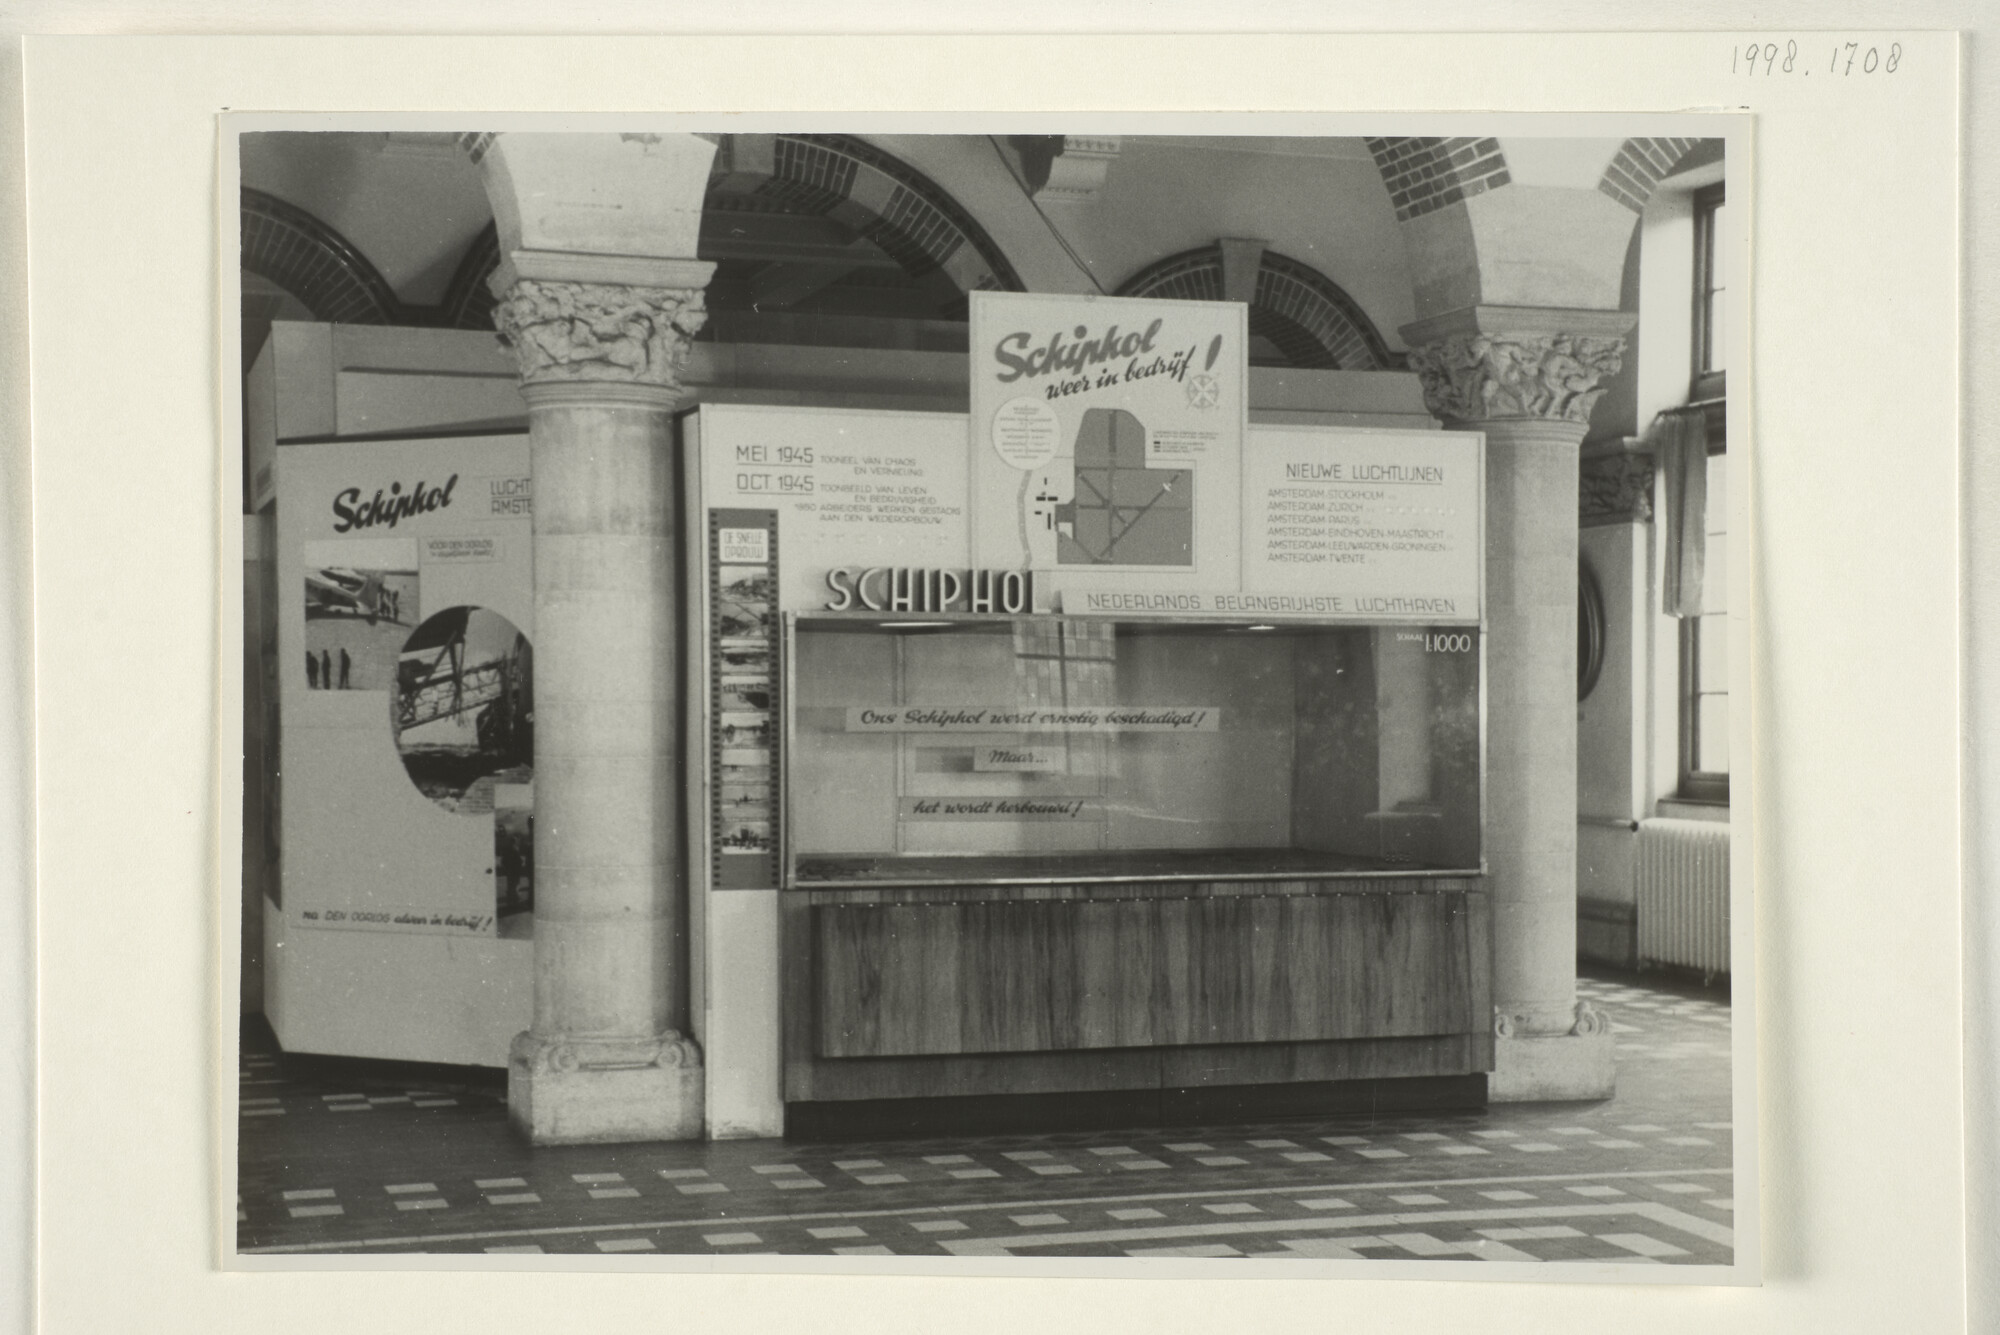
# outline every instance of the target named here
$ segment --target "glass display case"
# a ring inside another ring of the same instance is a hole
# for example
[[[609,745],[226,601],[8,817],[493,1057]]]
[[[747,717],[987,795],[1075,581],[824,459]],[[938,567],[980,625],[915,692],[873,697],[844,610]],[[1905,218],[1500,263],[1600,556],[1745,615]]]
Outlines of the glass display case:
[[[1481,870],[1481,643],[1477,628],[1035,615],[913,618],[817,614],[786,618],[789,705],[784,844],[785,884],[790,888],[1175,880],[1289,880]]]

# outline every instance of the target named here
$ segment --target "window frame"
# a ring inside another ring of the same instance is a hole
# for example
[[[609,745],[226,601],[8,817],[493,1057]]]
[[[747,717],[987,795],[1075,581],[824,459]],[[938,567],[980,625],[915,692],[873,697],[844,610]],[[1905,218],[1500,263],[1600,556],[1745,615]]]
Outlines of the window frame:
[[[1710,462],[1726,455],[1726,369],[1710,367],[1714,350],[1713,298],[1719,248],[1716,233],[1717,213],[1726,201],[1725,184],[1721,180],[1693,191],[1693,265],[1691,295],[1689,405],[1703,409]],[[1700,615],[1678,618],[1678,743],[1676,800],[1726,806],[1730,799],[1729,772],[1704,771],[1695,766],[1700,752]]]
[[[1700,615],[1678,617],[1679,639],[1678,685],[1678,778],[1676,796],[1678,800],[1727,806],[1730,799],[1730,772],[1703,771],[1694,764],[1700,753]],[[1710,432],[1708,454],[1711,463],[1727,454],[1720,403],[1705,412]]]
[[[1726,394],[1726,370],[1709,368],[1714,348],[1713,296],[1717,249],[1715,233],[1717,212],[1726,201],[1723,181],[1696,190],[1692,195],[1694,243],[1690,353],[1690,404],[1722,399]]]

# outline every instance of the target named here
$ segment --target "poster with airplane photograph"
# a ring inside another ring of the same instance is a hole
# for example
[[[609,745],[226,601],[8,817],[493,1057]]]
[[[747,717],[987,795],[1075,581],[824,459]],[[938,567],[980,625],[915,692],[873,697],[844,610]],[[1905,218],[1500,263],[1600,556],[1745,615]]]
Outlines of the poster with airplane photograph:
[[[394,684],[401,645],[420,615],[417,542],[412,538],[314,539],[303,544],[305,629],[305,680],[311,690],[387,690]]]

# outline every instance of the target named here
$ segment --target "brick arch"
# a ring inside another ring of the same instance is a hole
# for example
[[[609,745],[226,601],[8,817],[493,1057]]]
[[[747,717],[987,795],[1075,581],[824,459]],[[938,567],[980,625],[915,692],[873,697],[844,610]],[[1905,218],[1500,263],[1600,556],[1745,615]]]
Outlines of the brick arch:
[[[952,196],[915,168],[854,136],[829,134],[727,135],[718,152],[704,203],[704,211],[777,212],[823,216],[845,225],[889,255],[912,280],[937,292],[942,304],[961,316],[964,295],[977,290],[1024,290],[1025,285],[992,237]]]
[[[335,323],[490,329],[493,299],[484,281],[498,263],[497,236],[491,223],[470,244],[460,260],[443,301],[434,307],[403,302],[373,264],[338,231],[306,210],[248,186],[241,190],[241,266],[294,295],[318,320]]]
[[[1509,183],[1511,177],[1497,139],[1489,137],[1406,137],[1364,139],[1390,195],[1398,222],[1405,222]]]
[[[402,304],[372,263],[336,231],[310,213],[264,192],[246,187],[241,190],[241,266],[291,293],[320,321],[363,324],[394,324]]]
[[[1394,368],[1399,362],[1361,308],[1340,287],[1313,267],[1268,250],[1261,253],[1249,315],[1250,334],[1268,339],[1285,356],[1288,365],[1303,369],[1377,370]],[[1171,256],[1145,268],[1121,285],[1116,295],[1187,300],[1224,300],[1223,260],[1220,246],[1208,246]]]
[[[454,272],[438,310],[438,323],[448,328],[493,330],[492,312],[497,300],[488,288],[487,279],[497,267],[500,257],[496,225],[490,221],[469,244]]]
[[[910,279],[935,294],[941,318],[966,318],[966,294],[976,290],[1024,290],[1025,285],[991,236],[945,191],[919,171],[856,137],[830,134],[730,134],[720,144],[702,207],[707,211],[823,216],[845,225],[891,257]],[[488,315],[493,304],[484,284],[499,262],[497,241],[491,227],[473,244],[445,302],[467,320]],[[494,136],[462,135],[460,144],[477,162]]]
[[[1597,185],[1597,190],[1635,213],[1642,212],[1661,179],[1670,174],[1704,141],[1697,138],[1632,138],[1624,141]]]

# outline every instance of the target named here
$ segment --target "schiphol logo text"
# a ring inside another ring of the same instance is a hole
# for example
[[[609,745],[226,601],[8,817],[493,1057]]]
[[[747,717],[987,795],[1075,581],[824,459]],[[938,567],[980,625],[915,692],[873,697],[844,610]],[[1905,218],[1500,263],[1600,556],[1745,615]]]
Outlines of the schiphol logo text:
[[[421,479],[406,492],[400,482],[392,482],[386,492],[378,488],[370,500],[362,501],[360,487],[347,487],[334,498],[331,509],[337,520],[332,529],[337,533],[380,526],[393,529],[403,519],[449,507],[459,478],[455,472],[440,486],[431,486]]]
[[[1185,379],[1199,351],[1199,343],[1168,353],[1154,351],[1165,321],[1154,318],[1143,332],[1123,331],[1114,323],[1094,337],[1088,325],[1075,325],[1067,342],[1061,329],[1053,332],[1039,348],[1031,331],[1017,330],[1002,337],[993,348],[994,360],[1004,369],[994,377],[1001,385],[1052,374],[1067,377],[1044,387],[1046,397],[1053,399],[1160,376],[1179,383]],[[1219,333],[1211,339],[1202,370],[1212,369],[1222,350],[1224,339]],[[1220,389],[1212,382],[1202,387],[1205,396]],[[1122,372],[1107,364],[1121,360],[1127,362]]]

